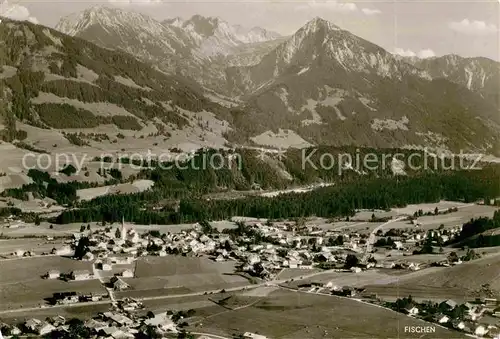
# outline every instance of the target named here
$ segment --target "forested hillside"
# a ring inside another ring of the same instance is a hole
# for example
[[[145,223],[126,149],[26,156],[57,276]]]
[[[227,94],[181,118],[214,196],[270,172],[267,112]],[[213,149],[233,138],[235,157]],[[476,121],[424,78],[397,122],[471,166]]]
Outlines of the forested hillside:
[[[103,124],[114,124],[123,129],[140,129],[144,122],[153,121],[164,125],[171,129],[178,128],[187,123],[180,111],[198,112],[204,110],[211,112],[222,119],[231,119],[228,110],[205,98],[196,84],[174,76],[167,75],[123,52],[104,49],[82,39],[70,37],[48,28],[26,22],[18,22],[5,19],[0,25],[1,64],[0,80],[4,102],[3,118],[8,128],[3,133],[5,139],[12,139],[16,137],[12,121],[16,119],[44,128],[66,129],[71,128],[91,128]],[[98,105],[102,108],[97,111],[90,108]]]
[[[357,181],[341,182],[332,187],[321,188],[309,193],[290,193],[271,198],[260,196],[229,200],[181,199],[179,211],[167,210],[161,212],[146,208],[145,195],[115,196],[103,197],[82,205],[82,208],[65,211],[54,220],[59,223],[99,221],[119,221],[123,215],[127,220],[144,224],[188,223],[204,220],[221,220],[236,216],[244,216],[266,218],[288,218],[314,216],[325,217],[346,217],[354,215],[356,209],[385,209],[393,207],[402,207],[409,204],[437,202],[442,199],[470,202],[500,194],[500,172],[498,167],[477,171],[468,171],[448,173],[430,173],[394,180],[394,178],[361,178]]]
[[[152,190],[138,194],[100,197],[90,201],[80,202],[74,200],[72,204],[75,208],[62,213],[56,220],[61,223],[96,220],[117,221],[124,212],[128,220],[140,223],[172,223],[197,221],[201,219],[222,219],[237,215],[272,218],[294,217],[315,215],[327,217],[350,216],[356,208],[387,208],[415,203],[436,202],[442,199],[468,202],[500,196],[500,166],[486,165],[481,169],[467,169],[447,170],[440,168],[413,170],[406,169],[405,174],[396,175],[393,166],[373,163],[373,170],[360,167],[354,161],[329,168],[321,168],[321,155],[329,149],[325,148],[321,152],[310,157],[311,163],[306,167],[302,166],[300,150],[286,152],[287,160],[260,159],[255,151],[242,152],[238,159],[231,152],[201,151],[189,163],[170,167],[168,163],[161,165],[152,163],[150,168],[141,172],[137,178],[154,180],[155,184]],[[259,187],[266,189],[277,189],[308,185],[317,183],[331,183],[335,186],[321,188],[309,193],[281,195],[275,198],[267,198],[259,195],[257,190],[244,199],[207,199],[207,193],[222,192],[230,193],[235,190],[250,190]],[[221,155],[215,167],[203,167],[203,163],[208,163],[205,157],[211,158],[216,153]],[[359,152],[362,159],[365,153],[378,154],[382,160],[382,153],[367,149]],[[350,150],[329,148],[331,154],[344,152]],[[171,207],[173,202],[181,202],[178,210]],[[401,150],[383,150],[387,155]],[[421,158],[421,163],[415,162],[414,166],[422,165],[425,160]],[[446,168],[450,168],[450,163],[445,163]],[[413,153],[406,151],[408,156]]]

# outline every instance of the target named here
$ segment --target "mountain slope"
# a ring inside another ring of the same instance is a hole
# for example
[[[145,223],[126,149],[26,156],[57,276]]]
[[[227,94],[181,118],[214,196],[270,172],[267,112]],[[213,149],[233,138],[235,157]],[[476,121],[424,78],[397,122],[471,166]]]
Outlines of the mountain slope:
[[[103,125],[113,125],[117,128],[115,136],[122,130],[142,131],[141,133],[160,135],[167,139],[181,132],[195,131],[195,127],[201,123],[202,116],[212,115],[216,122],[218,118],[231,119],[228,110],[204,97],[201,87],[180,77],[167,75],[125,53],[101,48],[85,40],[68,36],[56,31],[39,25],[2,19],[0,26],[0,45],[3,52],[0,56],[0,81],[5,107],[3,120],[11,123],[4,126],[4,136],[7,140],[15,137],[13,121],[24,122],[44,129],[53,128],[66,131],[97,128]],[[207,130],[207,138],[214,134]],[[205,133],[198,128],[197,133]]]
[[[455,55],[444,55],[446,56],[423,59],[406,59],[404,60],[427,72],[434,78],[443,78],[466,87],[470,90],[481,94],[486,100],[490,100],[499,107],[500,105],[500,63],[487,58],[478,57],[472,58],[465,58]]]
[[[85,39],[105,48],[120,49],[144,61],[154,63],[160,70],[173,74],[180,74],[186,77],[190,77],[209,88],[222,91],[219,85],[220,79],[225,77],[224,70],[227,56],[240,51],[245,44],[265,42],[280,35],[257,27],[249,30],[238,26],[233,26],[224,21],[217,18],[207,18],[197,15],[185,21],[179,18],[159,22],[148,16],[115,8],[97,6],[61,19],[55,28],[64,33]]]
[[[109,8],[101,6],[97,6],[61,19],[55,28],[63,33],[82,38],[107,48],[120,49],[145,61],[160,62],[159,67],[169,71],[175,71],[176,63],[184,58],[190,58],[194,43],[190,37],[177,27],[165,25],[145,15],[139,13],[126,11],[116,8]]]
[[[162,135],[162,140],[187,141],[197,145],[221,145],[228,141],[240,143],[286,147],[302,147],[315,144],[381,147],[428,147],[457,151],[462,149],[492,152],[499,147],[500,124],[497,105],[483,95],[441,77],[434,78],[426,71],[399,59],[378,46],[360,38],[324,20],[318,18],[308,23],[289,38],[252,44],[256,51],[254,60],[250,57],[241,63],[234,58],[234,65],[251,65],[228,68],[224,74],[224,56],[203,59],[189,46],[198,46],[195,37],[183,33],[172,35],[164,41],[142,41],[140,46],[161,46],[157,57],[180,72],[175,77],[160,71],[158,66],[149,66],[127,53],[99,47],[88,41],[33,24],[5,21],[1,24],[0,41],[4,54],[0,78],[7,103],[2,124],[8,127],[10,139],[18,136],[12,130],[19,121],[44,128],[77,131],[112,125],[116,127],[114,138],[125,130],[132,131],[127,136],[135,137],[140,132],[142,137]],[[131,31],[134,25],[104,21],[99,14],[99,19],[77,20],[88,34],[94,29],[98,30],[97,40],[119,34],[124,37],[122,50],[138,49],[136,42],[142,39],[141,31],[168,36],[186,24],[181,20],[174,20],[167,31],[140,15],[126,18],[139,20],[146,27]],[[200,19],[192,26],[199,36],[213,36],[217,21]],[[233,96],[227,97],[206,90],[181,74],[200,76],[202,85],[210,84]],[[187,58],[169,57],[167,51],[186,48]],[[63,27],[70,33],[70,23]]]
[[[317,18],[308,23],[294,35],[265,56],[258,64],[247,67],[234,67],[227,70],[228,88],[235,95],[243,95],[248,103],[237,119],[246,122],[246,126],[239,127],[256,140],[271,127],[293,130],[311,143],[351,144],[382,147],[394,146],[407,147],[426,145],[456,150],[473,148],[490,149],[498,146],[499,124],[498,107],[462,86],[443,79],[434,79],[425,71],[399,60],[385,50],[346,31],[327,21]]]
[[[197,53],[205,57],[213,57],[219,55],[223,56],[232,54],[235,47],[247,44],[264,42],[281,38],[278,33],[268,31],[259,27],[248,29],[238,25],[234,26],[218,18],[212,17],[204,17],[199,15],[195,15],[188,20],[184,21],[179,18],[163,21],[166,26],[170,25],[181,28],[187,34],[196,42]]]

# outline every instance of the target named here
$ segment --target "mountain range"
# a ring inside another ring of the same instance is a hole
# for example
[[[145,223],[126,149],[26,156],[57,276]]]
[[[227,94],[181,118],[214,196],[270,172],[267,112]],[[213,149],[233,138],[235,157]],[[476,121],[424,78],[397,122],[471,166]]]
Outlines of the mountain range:
[[[302,147],[315,144],[350,145],[377,147],[428,147],[453,150],[463,149],[493,152],[498,151],[500,130],[499,91],[500,63],[484,58],[465,58],[454,55],[424,59],[399,57],[321,18],[313,19],[291,36],[285,37],[258,27],[249,29],[229,24],[218,18],[207,18],[197,15],[185,20],[177,18],[160,22],[142,14],[103,7],[95,7],[62,19],[54,30],[33,24],[5,20],[0,24],[2,45],[7,47],[7,55],[2,61],[4,70],[0,77],[9,90],[3,92],[8,99],[8,117],[46,128],[71,129],[67,126],[54,126],[39,110],[41,105],[57,106],[59,111],[85,109],[96,117],[95,105],[105,102],[114,105],[114,110],[101,108],[102,123],[109,124],[120,108],[127,112],[127,121],[137,129],[146,129],[149,123],[168,122],[161,128],[171,134],[172,123],[177,129],[194,128],[202,115],[210,114],[218,129],[210,127],[222,142],[280,147]],[[23,37],[23,43],[14,43],[14,37]],[[120,120],[119,125],[124,126],[124,117]]]

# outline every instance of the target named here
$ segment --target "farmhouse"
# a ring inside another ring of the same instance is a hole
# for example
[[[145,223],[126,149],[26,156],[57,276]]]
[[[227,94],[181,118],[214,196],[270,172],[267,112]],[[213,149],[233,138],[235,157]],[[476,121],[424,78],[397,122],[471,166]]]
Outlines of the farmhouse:
[[[115,323],[120,326],[127,326],[133,324],[133,321],[129,318],[119,313],[109,312],[105,312],[103,315],[105,319],[109,320]]]
[[[113,277],[112,277],[110,281],[113,286],[113,289],[117,291],[120,291],[125,290],[129,288],[129,285],[123,281],[120,277],[115,276]]]
[[[460,330],[464,330],[465,326],[465,324],[462,320],[458,319],[454,319],[452,322],[453,327],[456,329]]]
[[[55,250],[55,253],[52,253],[59,256],[70,256],[74,254],[74,252],[69,245],[65,245]]]
[[[89,319],[85,324],[86,327],[96,332],[98,332],[107,327],[109,326],[105,323],[105,322],[94,319]]]
[[[87,280],[92,279],[93,276],[92,275],[88,270],[75,270],[77,271],[72,271],[70,275],[71,279],[76,281]]]
[[[145,322],[146,325],[152,326],[157,328],[163,331],[172,331],[172,332],[176,330],[176,326],[174,322],[164,313],[165,314],[160,314],[155,316],[154,318],[148,319]]]
[[[45,277],[48,279],[58,279],[60,276],[60,271],[56,270],[52,270],[48,271],[48,272]]]
[[[85,261],[90,261],[94,260],[94,254],[90,252],[88,252],[83,256],[82,260]]]
[[[412,305],[409,305],[404,309],[405,313],[406,313],[410,315],[417,315],[419,313],[419,309],[416,307]]]
[[[48,319],[53,326],[57,327],[66,323],[66,319],[62,316],[61,315],[57,315]]]
[[[248,339],[267,339],[267,337],[266,336],[253,333],[249,332],[245,332],[243,335],[243,338]]]
[[[445,301],[441,304],[441,305],[448,309],[454,309],[457,305],[457,303],[455,301],[451,300],[447,300]]]
[[[131,269],[127,269],[125,270],[121,273],[121,275],[122,277],[127,278],[132,278],[134,275],[133,271]]]
[[[111,271],[112,269],[112,264],[110,260],[106,260],[100,263],[100,269],[104,271]]]
[[[435,319],[435,321],[441,324],[447,323],[450,319],[449,317],[443,314],[437,314],[434,319]]]
[[[26,320],[25,326],[28,330],[41,336],[44,335],[48,334],[55,330],[56,328],[47,322],[45,321],[41,321],[37,319],[34,318],[27,321]]]
[[[477,336],[483,336],[488,332],[487,328],[484,327],[486,326],[480,325],[476,327],[474,333]]]

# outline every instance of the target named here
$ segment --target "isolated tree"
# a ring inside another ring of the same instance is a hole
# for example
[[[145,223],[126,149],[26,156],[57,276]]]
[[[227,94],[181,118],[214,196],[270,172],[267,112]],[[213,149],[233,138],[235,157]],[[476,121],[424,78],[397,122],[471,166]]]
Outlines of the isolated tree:
[[[89,237],[84,237],[80,238],[77,245],[75,249],[74,257],[81,260],[85,255],[87,253],[91,250],[89,248],[90,242],[88,238]]]
[[[152,311],[148,311],[146,317],[150,319],[155,317],[155,315]]]
[[[449,253],[448,257],[448,261],[452,262],[456,262],[460,259],[459,258],[456,252],[454,251],[450,253]]]
[[[86,228],[85,225],[81,225],[80,230],[80,232],[84,232]]]
[[[347,269],[349,269],[358,265],[359,261],[359,260],[356,256],[352,254],[348,254],[346,258],[345,265],[343,266]]]
[[[437,206],[434,211],[434,214],[437,215],[439,214],[439,210]]]

